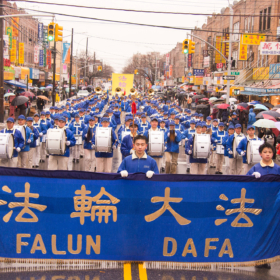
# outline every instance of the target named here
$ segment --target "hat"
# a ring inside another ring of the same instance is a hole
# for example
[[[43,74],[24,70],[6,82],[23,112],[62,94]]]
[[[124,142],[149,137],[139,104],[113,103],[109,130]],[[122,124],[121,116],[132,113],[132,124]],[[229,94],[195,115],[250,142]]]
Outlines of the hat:
[[[178,116],[175,116],[175,119],[180,119],[180,116],[176,115]]]
[[[221,122],[217,125],[220,126],[224,126],[224,124],[225,123]]]
[[[66,106],[69,105],[70,107],[70,103],[68,102],[67,101]]]
[[[76,113],[74,117],[76,118],[80,118],[81,117],[77,114]]]
[[[125,122],[133,120],[133,117],[132,116],[128,116],[125,118]]]
[[[164,112],[164,115],[168,115],[168,112]]]
[[[187,113],[191,113],[191,110],[189,109],[186,110]]]
[[[110,122],[110,119],[106,117],[103,117],[101,120],[101,122]]]
[[[133,123],[132,121],[129,125],[129,127],[132,127],[133,125]],[[134,123],[134,126],[137,126],[138,128],[138,125],[135,121]]]
[[[218,122],[218,119],[214,119],[213,122]]]
[[[33,118],[31,117],[27,117],[27,119],[25,120],[29,121],[33,121]]]
[[[37,116],[39,117],[39,115],[40,114],[36,113],[35,112],[34,117]]]
[[[196,112],[192,115],[196,116],[199,116],[197,112]]]
[[[195,120],[191,120],[190,123],[191,124],[196,124]]]
[[[173,111],[169,114],[171,115],[175,115],[177,114]]]
[[[175,122],[174,121],[170,121],[169,124],[169,126],[175,126]]]
[[[158,119],[155,117],[154,117],[150,119],[152,120],[150,121],[157,121],[158,123]]]
[[[53,110],[55,108],[52,106],[48,109]]]
[[[235,128],[241,128],[241,124],[237,124],[236,123]]]
[[[141,118],[146,118],[146,116],[147,115],[143,114],[142,113]]]
[[[59,121],[61,121],[66,122],[66,121],[65,117],[61,116],[60,118],[59,116]]]
[[[211,120],[211,117],[209,116],[205,119],[207,120]]]
[[[45,115],[47,114],[43,111],[42,110],[41,115]]]
[[[19,117],[18,115],[18,120],[25,120],[25,116],[24,115],[20,115]]]
[[[232,115],[236,115],[236,111],[235,113],[234,111]]]
[[[95,117],[94,116],[90,116],[89,119],[89,121],[94,121],[95,119]]]
[[[201,122],[202,127],[207,127],[207,126],[206,122]]]
[[[234,126],[233,125],[229,125],[228,130],[230,129],[234,129]]]
[[[54,106],[53,108],[54,110],[58,110],[58,107]]]
[[[67,113],[63,113],[62,116],[66,118],[68,118],[68,114]]]
[[[47,110],[46,115],[50,115],[51,114],[49,110],[48,112]]]
[[[54,116],[54,120],[59,120],[60,116],[59,114],[55,114]]]
[[[247,128],[247,130],[251,129],[251,128],[255,130],[254,126],[250,125],[248,125]]]
[[[162,118],[160,122],[161,124],[162,122],[165,123],[165,122]]]
[[[197,116],[202,117],[203,117],[203,114],[200,114]]]
[[[11,122],[14,123],[16,121],[11,117],[10,116],[7,120],[7,122]]]
[[[195,127],[202,127],[202,123],[201,122],[197,122]]]

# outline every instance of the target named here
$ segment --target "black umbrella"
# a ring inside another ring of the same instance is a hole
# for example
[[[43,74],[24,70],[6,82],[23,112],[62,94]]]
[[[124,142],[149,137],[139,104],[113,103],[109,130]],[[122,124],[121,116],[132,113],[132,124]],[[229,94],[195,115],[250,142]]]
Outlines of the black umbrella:
[[[27,102],[28,102],[29,98],[28,98],[24,96],[17,96],[16,99],[15,97],[11,103],[12,106],[19,106]]]
[[[274,108],[280,108],[280,104],[273,107]]]
[[[258,113],[256,117],[258,119],[259,119],[263,118],[263,114],[272,116],[272,117],[276,118],[280,118],[280,114],[278,112],[274,111],[263,111],[259,113]]]
[[[272,108],[275,107],[271,104],[267,102],[266,102],[262,104],[268,108]]]
[[[209,106],[202,104],[201,105],[197,105],[196,108],[199,109],[207,108]]]
[[[239,103],[236,105],[241,106],[243,107],[246,108],[249,106],[247,103],[243,102],[244,103]]]

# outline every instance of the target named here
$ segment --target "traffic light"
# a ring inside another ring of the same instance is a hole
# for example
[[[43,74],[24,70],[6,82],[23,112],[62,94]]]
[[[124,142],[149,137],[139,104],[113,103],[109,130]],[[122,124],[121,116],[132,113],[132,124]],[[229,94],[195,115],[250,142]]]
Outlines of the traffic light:
[[[62,35],[63,37],[63,33],[62,30],[63,32],[63,27],[62,27],[57,24],[55,26],[55,41],[58,42],[56,41],[61,41],[63,40]]]
[[[98,71],[102,71],[102,66],[98,66]]]
[[[189,52],[189,39],[185,39],[183,42],[182,47],[182,53],[184,54],[188,54]]]
[[[48,41],[53,41],[54,39],[54,31],[55,25],[52,21],[48,26],[48,37],[47,35]]]
[[[190,40],[189,45],[189,54],[191,54],[195,53],[195,42],[194,42]]]
[[[136,68],[134,71],[135,76],[136,75],[138,75],[138,70]]]

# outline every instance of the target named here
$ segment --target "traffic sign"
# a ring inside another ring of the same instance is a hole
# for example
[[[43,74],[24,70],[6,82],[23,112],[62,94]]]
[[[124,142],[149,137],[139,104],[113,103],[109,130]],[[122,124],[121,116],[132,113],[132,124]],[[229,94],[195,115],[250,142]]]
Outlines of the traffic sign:
[[[240,75],[240,72],[231,72],[231,75]]]
[[[235,76],[223,76],[223,80],[235,80]]]

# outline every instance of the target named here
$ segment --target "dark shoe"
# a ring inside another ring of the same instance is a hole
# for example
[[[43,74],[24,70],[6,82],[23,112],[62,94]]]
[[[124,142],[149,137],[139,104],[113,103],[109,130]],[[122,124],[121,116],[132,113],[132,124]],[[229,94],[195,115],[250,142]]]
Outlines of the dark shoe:
[[[49,155],[46,155],[46,158],[49,158]]]
[[[40,159],[39,162],[40,163],[43,161]]]
[[[34,167],[39,168],[39,166],[37,165]]]
[[[76,163],[79,163],[79,159],[76,159]]]
[[[190,173],[190,168],[187,168],[187,173]]]
[[[264,265],[259,265],[255,266],[256,268],[261,269],[271,269],[271,265],[269,264],[262,264]]]
[[[33,168],[37,167],[33,165],[32,168]]]
[[[222,175],[224,173],[220,172],[218,173]]]
[[[72,163],[75,163],[75,159],[71,160],[74,162]]]
[[[45,160],[41,160],[42,163],[45,163]]]
[[[220,172],[216,171],[215,174],[220,174]]]
[[[80,155],[80,158],[83,158],[83,155]]]
[[[162,173],[166,170],[162,167],[161,170]]]

